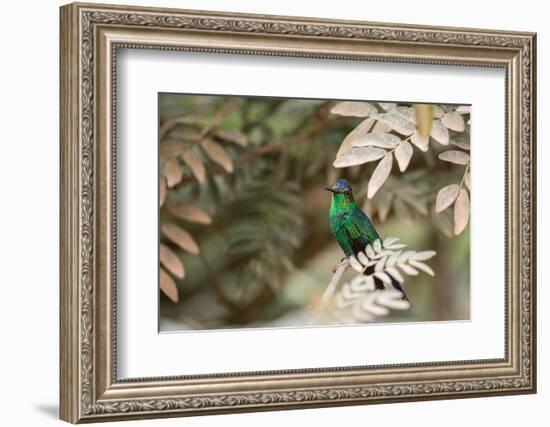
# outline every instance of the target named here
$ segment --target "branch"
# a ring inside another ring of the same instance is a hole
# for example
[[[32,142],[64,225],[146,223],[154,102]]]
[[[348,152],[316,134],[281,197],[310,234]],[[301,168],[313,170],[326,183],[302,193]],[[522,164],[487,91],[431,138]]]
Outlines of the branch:
[[[392,310],[405,310],[410,308],[410,303],[404,298],[401,286],[405,280],[402,273],[416,277],[421,271],[433,276],[433,270],[423,262],[435,256],[435,251],[425,251],[401,250],[406,246],[398,242],[397,238],[389,237],[383,241],[377,240],[366,246],[365,251],[348,257],[335,267],[333,276],[321,298],[317,317],[340,323],[361,323],[372,322],[378,317],[387,315]],[[358,273],[354,278],[339,287],[338,284],[344,272],[350,266]]]
[[[336,266],[333,271],[333,275],[331,280],[324,292],[321,298],[319,310],[319,314],[323,313],[326,309],[332,299],[338,284],[341,278],[344,273],[350,265],[349,260],[350,259],[346,258]]]
[[[242,153],[233,160],[234,164],[246,162],[270,153],[280,151],[295,143],[312,139],[322,133],[333,127],[337,126],[346,121],[345,119],[320,117],[316,119],[312,124],[310,129],[298,133],[274,143],[258,147],[253,147]],[[211,176],[224,175],[228,173],[224,168],[218,165],[213,165],[207,170],[207,174]],[[185,177],[173,188],[180,188],[197,180],[191,176]]]

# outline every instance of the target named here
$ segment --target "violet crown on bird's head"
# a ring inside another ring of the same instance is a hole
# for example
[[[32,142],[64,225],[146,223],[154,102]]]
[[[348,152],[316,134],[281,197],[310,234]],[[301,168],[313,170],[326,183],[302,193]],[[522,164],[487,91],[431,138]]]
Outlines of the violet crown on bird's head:
[[[327,190],[329,190],[335,193],[347,193],[352,191],[351,185],[350,184],[347,180],[343,179],[338,179],[331,189],[327,188]]]

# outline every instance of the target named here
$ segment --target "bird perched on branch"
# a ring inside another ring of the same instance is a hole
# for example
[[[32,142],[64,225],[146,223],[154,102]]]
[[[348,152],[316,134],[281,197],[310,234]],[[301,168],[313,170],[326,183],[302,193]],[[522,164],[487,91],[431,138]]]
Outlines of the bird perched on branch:
[[[359,252],[365,252],[367,245],[371,244],[378,239],[382,240],[370,219],[357,204],[354,199],[351,186],[347,180],[343,179],[338,179],[334,185],[326,190],[332,192],[332,201],[330,211],[330,225],[332,232],[343,251],[346,257],[357,256]],[[403,299],[409,300],[398,281],[394,278],[390,276],[392,280],[392,286],[403,294]],[[375,276],[374,280],[376,289],[385,289],[383,282]],[[369,267],[364,274],[372,274],[374,267]]]

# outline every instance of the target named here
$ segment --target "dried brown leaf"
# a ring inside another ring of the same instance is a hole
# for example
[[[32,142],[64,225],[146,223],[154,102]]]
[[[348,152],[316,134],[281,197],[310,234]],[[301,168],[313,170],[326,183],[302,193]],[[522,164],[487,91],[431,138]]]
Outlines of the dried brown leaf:
[[[161,176],[159,182],[159,199],[160,205],[161,207],[164,203],[166,196],[166,178]]]
[[[367,134],[372,127],[376,120],[368,118],[363,120],[360,124],[347,135],[343,141],[336,155],[337,158],[352,148],[355,141],[356,141],[362,136]]]
[[[393,160],[393,156],[391,153],[387,153],[382,159],[377,166],[374,171],[370,179],[368,186],[368,199],[372,198],[384,183],[388,177],[391,171]]]
[[[181,260],[176,253],[172,251],[169,247],[161,243],[160,246],[160,261],[163,266],[171,273],[175,276],[181,279],[185,277],[185,270],[183,264]]]
[[[351,144],[356,147],[361,146],[372,146],[381,148],[390,149],[395,148],[402,140],[396,136],[391,134],[381,133],[370,133],[368,134],[361,135]]]
[[[172,187],[180,182],[182,178],[183,172],[181,164],[177,158],[174,158],[167,161],[164,165],[164,174],[166,178],[166,182],[168,187]]]
[[[463,139],[458,139],[454,138],[456,139],[451,139],[450,143],[455,146],[460,148],[464,150],[470,151],[470,144],[468,143]]]
[[[411,137],[411,142],[416,146],[422,151],[424,152],[428,151],[429,140],[429,136],[425,136],[425,137],[419,134],[419,132],[415,132]]]
[[[454,231],[455,235],[462,233],[466,227],[468,223],[470,210],[470,206],[468,193],[465,189],[461,188],[455,203],[454,214]]]
[[[440,118],[444,115],[445,111],[439,106],[437,105],[433,105],[434,109],[433,116],[435,118]]]
[[[232,173],[234,169],[233,162],[231,158],[226,151],[221,145],[209,138],[205,138],[201,143],[202,146],[205,151],[212,160],[222,166],[227,172]]]
[[[331,113],[344,116],[359,117],[367,117],[373,114],[377,114],[377,109],[371,104],[366,102],[362,102],[344,101],[336,104],[330,111]]]
[[[177,157],[179,155],[188,148],[188,145],[181,141],[173,138],[168,138],[170,139],[165,139],[161,141],[160,146],[160,155],[162,158],[169,159],[173,157]]]
[[[204,182],[206,173],[204,165],[202,159],[194,152],[192,148],[185,150],[181,155],[182,160],[185,162],[199,182]]]
[[[390,103],[378,102],[379,105],[383,110],[388,111],[393,110],[398,105],[395,103]]]
[[[439,214],[434,211],[433,210],[431,215],[434,226],[448,238],[452,237],[452,231],[453,233],[451,221],[449,217],[443,213]]]
[[[200,248],[189,232],[182,228],[172,223],[161,223],[161,230],[166,237],[173,242],[186,251],[197,256],[200,252]]]
[[[376,123],[373,128],[372,131],[372,133],[386,133],[390,131],[392,129],[388,125],[380,121],[376,121]]]
[[[448,128],[457,132],[463,132],[465,129],[465,124],[464,120],[462,116],[456,112],[451,112],[446,113],[441,119],[441,122]]]
[[[218,137],[222,139],[236,144],[242,146],[247,146],[248,142],[247,137],[243,133],[236,129],[219,129],[216,133]]]
[[[374,147],[355,147],[343,154],[334,161],[333,166],[338,168],[359,165],[369,162],[377,160],[383,157],[386,153],[386,151],[380,148]]]
[[[402,107],[397,107],[393,110],[392,111],[404,119],[408,121],[413,124],[416,124],[417,119],[415,109],[412,107],[408,107],[400,106]]]
[[[210,127],[216,127],[223,123],[224,120],[240,107],[242,101],[238,98],[232,98],[230,97],[219,109],[212,118],[210,122]],[[203,131],[201,137],[207,134],[208,128]]]
[[[466,153],[462,151],[454,150],[450,150],[439,154],[439,158],[444,161],[460,165],[467,165],[470,160],[470,156]]]
[[[403,172],[406,170],[411,159],[413,154],[413,149],[411,145],[408,141],[401,141],[395,150],[395,157],[397,161],[400,171]]]
[[[201,209],[193,205],[189,205],[175,204],[175,203],[168,206],[169,212],[176,217],[187,221],[206,225],[212,223],[212,220],[208,213]]]
[[[371,118],[366,118],[368,119],[363,120],[354,130],[358,132],[360,134],[365,134],[369,132],[375,122],[375,120]]]
[[[388,113],[383,113],[374,115],[373,117],[389,126],[394,130],[399,133],[406,136],[413,134],[416,130],[416,127],[410,122],[406,120],[397,114],[392,112]]]
[[[471,111],[471,106],[462,105],[464,106],[459,106],[456,108],[456,112],[460,114],[469,114]]]
[[[200,132],[196,130],[187,128],[188,129],[178,129],[172,132],[171,132],[170,136],[178,138],[178,139],[183,141],[195,143],[200,141],[201,137],[201,132]]]
[[[436,200],[436,204],[435,209],[437,213],[441,212],[453,204],[459,194],[460,186],[456,184],[452,184],[444,187],[438,192]]]
[[[430,132],[430,136],[438,142],[443,145],[449,145],[449,133],[448,128],[444,126],[440,120],[434,120]]]
[[[178,290],[177,286],[175,282],[172,278],[164,269],[160,268],[160,288],[163,293],[173,302],[177,303],[179,299]]]

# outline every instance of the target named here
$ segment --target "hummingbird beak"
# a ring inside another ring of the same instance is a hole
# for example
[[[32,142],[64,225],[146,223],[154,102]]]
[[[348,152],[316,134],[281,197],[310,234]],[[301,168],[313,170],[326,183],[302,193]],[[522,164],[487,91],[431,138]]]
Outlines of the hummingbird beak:
[[[327,187],[324,189],[333,193],[337,192],[332,188]]]

